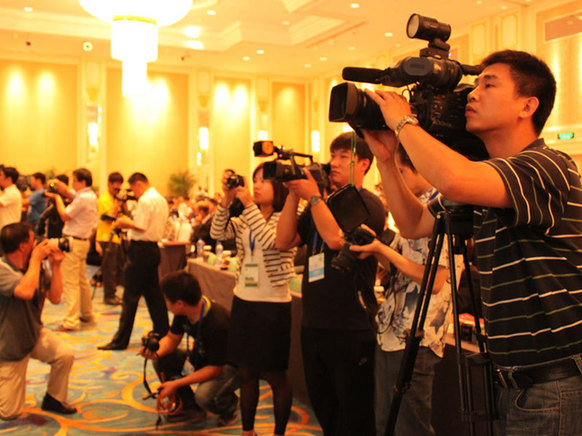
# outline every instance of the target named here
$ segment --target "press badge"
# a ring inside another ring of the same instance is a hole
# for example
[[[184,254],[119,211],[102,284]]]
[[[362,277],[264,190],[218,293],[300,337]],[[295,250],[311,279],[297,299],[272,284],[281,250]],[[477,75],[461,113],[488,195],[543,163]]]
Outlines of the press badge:
[[[324,253],[320,253],[315,255],[310,256],[308,260],[308,282],[313,282],[324,278]]]
[[[253,263],[243,264],[243,272],[242,270],[244,281],[244,285],[248,287],[257,287],[259,283],[259,271],[258,264]]]

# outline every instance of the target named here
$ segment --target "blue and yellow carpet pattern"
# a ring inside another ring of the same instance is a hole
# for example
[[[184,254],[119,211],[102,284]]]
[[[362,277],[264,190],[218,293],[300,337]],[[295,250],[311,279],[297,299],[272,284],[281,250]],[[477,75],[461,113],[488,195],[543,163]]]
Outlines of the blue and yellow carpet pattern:
[[[140,304],[129,349],[124,351],[101,351],[96,349],[97,345],[108,342],[116,331],[121,306],[106,306],[101,303],[103,297],[99,287],[93,300],[96,319],[96,324],[84,324],[80,332],[57,333],[74,348],[76,357],[69,383],[69,402],[78,408],[78,414],[65,416],[43,411],[40,407],[46,388],[49,366],[31,359],[28,367],[25,408],[20,418],[12,421],[0,421],[0,435],[85,435],[108,434],[124,435],[167,434],[211,435],[216,436],[241,434],[240,415],[231,426],[217,427],[216,416],[209,414],[207,419],[197,422],[168,423],[164,420],[157,430],[155,425],[158,417],[154,399],[142,399],[146,392],[143,383],[143,358],[137,354],[142,335],[152,327],[143,298]],[[294,401],[286,435],[314,436],[323,434],[311,410],[298,401]],[[272,393],[268,385],[262,382],[260,399],[257,412],[255,429],[258,435],[273,435]],[[53,330],[59,327],[65,312],[64,303],[55,306],[46,301],[43,320],[46,327]],[[155,388],[158,382],[152,364],[148,362],[147,377],[151,387]]]

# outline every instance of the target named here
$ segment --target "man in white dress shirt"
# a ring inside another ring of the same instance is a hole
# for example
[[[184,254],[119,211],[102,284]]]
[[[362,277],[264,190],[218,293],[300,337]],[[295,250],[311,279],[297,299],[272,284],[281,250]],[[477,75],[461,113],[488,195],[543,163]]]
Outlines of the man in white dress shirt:
[[[129,245],[126,255],[125,274],[125,285],[122,310],[118,330],[110,342],[97,348],[104,350],[122,350],[127,348],[130,340],[138,304],[143,294],[153,323],[153,328],[162,338],[167,334],[169,327],[167,308],[159,286],[158,268],[160,261],[160,252],[158,243],[162,238],[168,217],[168,205],[163,196],[159,194],[155,188],[151,187],[147,178],[143,173],[135,172],[128,180],[131,189],[138,200],[137,206],[133,214],[133,219],[123,215],[117,219],[115,225],[120,228],[129,229],[128,233]]]
[[[4,190],[0,194],[0,230],[5,226],[12,223],[20,222],[21,218],[22,204],[22,196],[15,184],[19,176],[19,172],[13,167],[8,167],[0,166],[0,187]],[[0,250],[0,254],[2,254],[1,249]]]

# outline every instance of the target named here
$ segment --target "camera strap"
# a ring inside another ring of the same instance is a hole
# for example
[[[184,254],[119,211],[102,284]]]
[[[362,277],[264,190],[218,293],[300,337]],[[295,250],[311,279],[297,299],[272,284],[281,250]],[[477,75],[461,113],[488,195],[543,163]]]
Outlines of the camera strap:
[[[356,139],[356,134],[355,130],[352,134],[351,139],[351,144],[350,148],[351,154],[351,159],[349,163],[349,184],[354,185],[355,183],[355,169],[356,145],[357,137]]]
[[[190,336],[188,328],[186,339],[186,346],[187,354],[191,363],[195,364],[195,358],[196,354],[200,347],[201,338],[202,332],[203,319],[206,314],[206,309],[207,297],[203,295],[202,298],[202,302],[199,319],[197,323],[198,327],[196,337],[191,351],[190,352],[189,339]],[[210,302],[207,308],[210,309]],[[197,370],[196,366],[194,369]]]

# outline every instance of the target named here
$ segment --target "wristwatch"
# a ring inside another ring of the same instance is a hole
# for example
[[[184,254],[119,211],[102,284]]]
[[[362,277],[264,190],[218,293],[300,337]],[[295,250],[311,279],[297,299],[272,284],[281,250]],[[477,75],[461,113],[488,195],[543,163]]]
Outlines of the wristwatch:
[[[308,201],[308,202],[311,207],[315,206],[318,202],[322,200],[322,196],[318,195],[312,195]]]
[[[403,127],[407,124],[419,125],[419,121],[418,120],[415,116],[411,115],[405,115],[399,122],[396,127],[394,131],[397,138],[399,138],[399,135]]]

